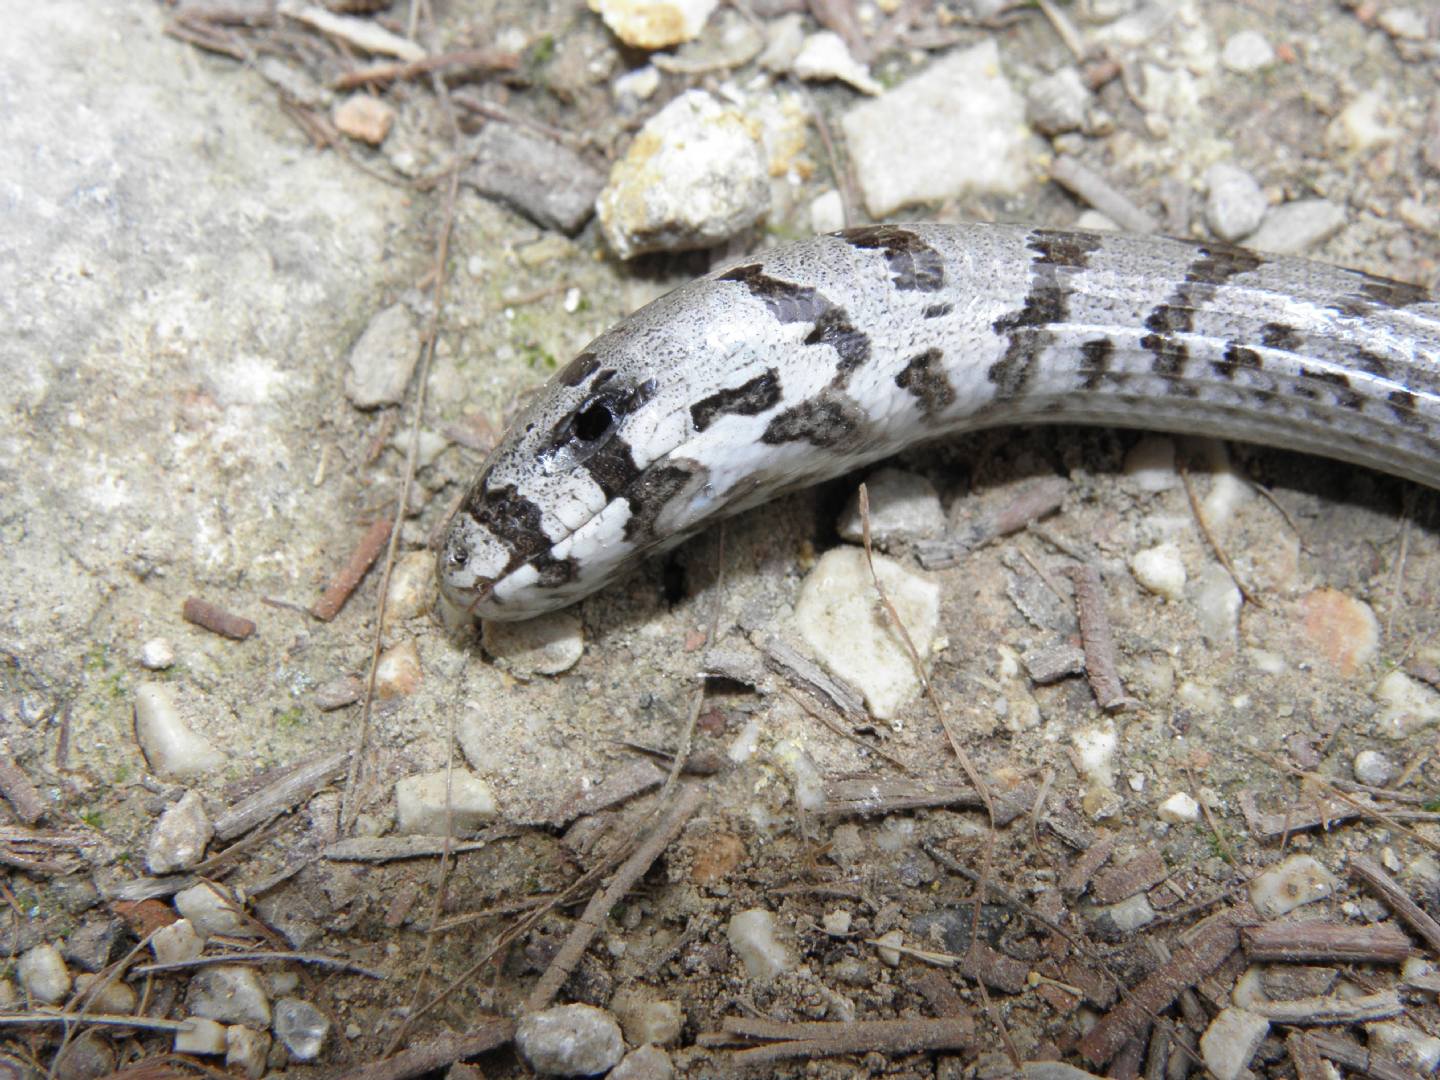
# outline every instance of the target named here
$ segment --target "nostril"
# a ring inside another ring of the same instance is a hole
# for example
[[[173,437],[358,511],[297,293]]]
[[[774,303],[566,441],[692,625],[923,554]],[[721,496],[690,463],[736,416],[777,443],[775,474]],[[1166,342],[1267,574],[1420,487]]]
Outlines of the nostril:
[[[453,544],[448,551],[448,560],[449,564],[452,569],[460,569],[465,567],[468,563],[470,557],[470,553],[468,548],[460,544]]]

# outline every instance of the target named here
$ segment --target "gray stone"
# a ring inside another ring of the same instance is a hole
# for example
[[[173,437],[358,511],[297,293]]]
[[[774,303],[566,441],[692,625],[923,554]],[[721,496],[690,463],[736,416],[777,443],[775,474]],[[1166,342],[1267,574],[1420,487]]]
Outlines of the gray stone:
[[[403,400],[409,380],[420,355],[421,337],[412,315],[403,304],[395,303],[376,314],[351,350],[345,382],[345,394],[356,407],[366,409],[399,403]]]
[[[678,96],[647,122],[622,159],[615,163],[595,206],[609,246],[624,260],[646,252],[691,250],[712,247],[741,233],[762,219],[769,210],[770,191],[767,160],[756,127],[745,115],[702,90],[692,90]]]
[[[274,1013],[274,1033],[296,1061],[314,1061],[320,1053],[330,1030],[330,1022],[318,1008],[308,1002],[295,998],[283,998],[276,1002]]]
[[[1346,215],[1343,208],[1322,198],[1314,198],[1290,202],[1271,209],[1259,229],[1248,237],[1246,244],[1256,250],[1279,254],[1300,254],[1328,239],[1346,225]]]
[[[608,1075],[607,1080],[671,1080],[674,1074],[674,1068],[669,1056],[665,1051],[654,1045],[644,1045],[628,1054]]]
[[[1079,70],[1073,66],[1067,66],[1031,84],[1026,94],[1027,114],[1032,125],[1039,131],[1049,136],[1080,129],[1084,123],[1094,95],[1085,85]]]
[[[555,1007],[525,1015],[519,1022],[515,1036],[515,1044],[525,1059],[538,1074],[557,1076],[588,1076],[603,1073],[613,1068],[622,1058],[624,1044],[620,1027],[614,1017],[604,1010],[583,1003]]]
[[[1030,181],[1024,101],[1003,72],[996,43],[988,39],[980,45],[950,55],[875,100],[855,106],[843,118],[842,125],[867,209],[873,217],[881,218],[904,206],[947,199],[969,193],[1015,193]]]
[[[92,1028],[81,1032],[65,1045],[57,1055],[52,1066],[52,1074],[56,1080],[97,1080],[114,1072],[116,1063],[116,1052],[110,1041],[97,1029]]]
[[[881,468],[867,477],[871,539],[875,545],[884,548],[898,541],[932,537],[944,532],[946,522],[938,494],[933,484],[924,476],[894,468]],[[846,541],[859,542],[864,538],[857,493],[847,505],[839,521],[839,533]]]
[[[1222,48],[1221,63],[1231,71],[1241,74],[1246,74],[1258,71],[1273,64],[1275,60],[1275,52],[1264,35],[1255,30],[1243,30],[1231,36]]]
[[[1396,765],[1386,754],[1371,750],[1363,750],[1356,755],[1353,762],[1353,772],[1358,782],[1377,787],[1384,787],[1393,781],[1398,773]]]
[[[777,937],[777,926],[774,914],[766,910],[757,908],[735,913],[729,921],[727,933],[731,946],[742,961],[750,978],[758,982],[766,982],[787,971],[794,965],[795,961],[790,951]]]
[[[41,1004],[54,1005],[63,1000],[69,992],[72,984],[71,976],[61,954],[52,944],[46,943],[36,946],[22,955],[16,965],[16,971],[20,984],[30,998]]]
[[[195,790],[187,790],[180,799],[165,810],[151,834],[147,848],[146,865],[152,874],[165,874],[191,868],[201,862],[214,831],[200,795]]]
[[[185,714],[194,710],[198,704],[188,695],[182,696],[175,686],[158,683],[146,683],[135,689],[134,712],[136,736],[147,761],[156,775],[169,780],[179,780],[211,773],[225,763],[225,756],[213,747],[208,740],[194,732]]]
[[[605,182],[602,174],[570,149],[539,134],[510,124],[491,122],[484,127],[471,146],[477,163],[461,176],[462,181],[486,196],[504,203],[541,226],[574,235],[593,213],[596,198]]]
[[[259,1029],[267,1028],[271,1022],[271,1011],[268,999],[254,970],[240,965],[222,965],[199,970],[191,979],[187,992],[187,1006],[194,1015],[229,1024],[241,1024]]]
[[[1223,1009],[1215,1018],[1200,1038],[1200,1047],[1203,1060],[1217,1080],[1236,1080],[1246,1068],[1269,1030],[1269,1023],[1265,1018],[1236,1007]]]
[[[1249,172],[1229,164],[1218,163],[1206,171],[1205,178],[1208,190],[1206,206],[1206,219],[1214,234],[1228,242],[1236,242],[1251,234],[1260,226],[1268,206],[1267,198],[1259,184]]]

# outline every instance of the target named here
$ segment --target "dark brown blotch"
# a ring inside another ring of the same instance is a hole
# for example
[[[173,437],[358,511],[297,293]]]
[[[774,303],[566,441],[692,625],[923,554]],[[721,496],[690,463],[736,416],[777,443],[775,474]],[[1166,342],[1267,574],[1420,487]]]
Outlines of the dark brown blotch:
[[[943,352],[937,348],[931,348],[911,358],[895,377],[896,385],[912,394],[917,400],[922,414],[928,418],[940,413],[954,403],[956,394],[943,369]]]
[[[718,417],[731,414],[749,416],[758,415],[779,403],[782,395],[780,380],[777,370],[772,368],[739,386],[719,390],[691,406],[692,421],[696,431],[705,431]]]
[[[928,306],[923,311],[923,318],[928,319],[940,318],[950,314],[954,306],[950,303],[942,303]]]
[[[1237,372],[1242,369],[1259,371],[1263,369],[1263,362],[1259,353],[1253,349],[1233,342],[1228,343],[1222,361],[1212,361],[1211,368],[1215,373],[1228,380],[1233,380]]]
[[[568,387],[578,387],[592,374],[598,369],[600,362],[595,353],[587,351],[579,354],[570,361],[556,376],[559,383]]]
[[[826,392],[815,398],[784,411],[771,420],[760,440],[767,445],[779,445],[792,442],[807,442],[818,447],[831,448],[858,441],[861,428],[861,417],[853,404]]]
[[[1114,343],[1108,338],[1098,338],[1083,342],[1080,347],[1080,362],[1079,367],[1082,374],[1082,388],[1088,391],[1095,391],[1100,387],[1110,370],[1115,350]]]
[[[1261,343],[1266,347],[1281,351],[1294,352],[1301,351],[1304,345],[1304,340],[1299,332],[1294,328],[1284,324],[1270,322],[1262,325],[1260,333]]]
[[[657,539],[655,526],[659,515],[672,500],[691,483],[696,474],[704,471],[697,464],[693,469],[678,465],[651,467],[627,495],[631,513],[624,530],[625,539],[633,543],[642,544]]]
[[[831,385],[842,389],[855,370],[870,357],[871,345],[868,336],[851,323],[844,308],[834,307],[822,313],[811,332],[803,339],[806,345],[828,345],[836,351],[838,358],[835,377]]]
[[[1341,407],[1358,411],[1363,407],[1363,399],[1351,387],[1349,378],[1342,372],[1326,370],[1317,370],[1301,367],[1300,372],[1301,377],[1329,385],[1333,388],[1335,403]]]
[[[1087,267],[1090,254],[1102,247],[1103,239],[1097,235],[1060,230],[1036,229],[1028,237],[1027,246],[1038,255],[1036,262],[1041,264],[1077,268]]]
[[[914,232],[896,225],[875,225],[841,231],[840,236],[853,246],[862,250],[882,250],[895,287],[903,291],[935,292],[942,288],[945,282],[944,258]]]
[[[720,275],[719,280],[741,284],[757,299],[763,302],[774,317],[783,323],[814,321],[834,305],[814,288],[768,276],[759,264],[745,264]]]

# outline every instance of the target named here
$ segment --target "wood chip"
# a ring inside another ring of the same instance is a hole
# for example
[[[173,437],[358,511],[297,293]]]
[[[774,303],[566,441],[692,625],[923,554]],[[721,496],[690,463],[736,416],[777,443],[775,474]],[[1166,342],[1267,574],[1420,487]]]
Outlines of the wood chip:
[[[0,792],[10,804],[17,817],[26,825],[35,825],[46,813],[48,808],[38,790],[8,752],[0,750]],[[0,716],[0,726],[8,725],[9,721]]]
[[[388,517],[382,517],[368,529],[346,563],[331,580],[321,597],[310,610],[315,618],[328,622],[334,619],[369,569],[384,549],[393,523]]]
[[[1242,934],[1242,943],[1251,961],[1359,963],[1370,962],[1399,963],[1412,954],[1413,948],[1408,936],[1392,923],[1361,925],[1309,921],[1298,923],[1273,923],[1246,929]]]
[[[920,542],[915,545],[916,555],[924,569],[942,569],[956,566],[971,553],[999,538],[1015,533],[1059,510],[1070,487],[1069,481],[1061,477],[1046,477],[1021,485],[1011,502],[995,511],[984,514],[941,539]]]
[[[451,1063],[474,1057],[505,1044],[513,1038],[516,1022],[507,1018],[494,1017],[472,1020],[467,1031],[457,1035],[444,1035],[410,1047],[391,1056],[339,1073],[335,1080],[402,1080],[439,1071]]]
[[[290,810],[306,801],[343,770],[349,758],[349,751],[336,751],[300,764],[287,773],[222,812],[214,822],[215,836],[223,842],[248,832],[279,814]]]
[[[843,680],[833,677],[793,647],[777,637],[769,637],[761,648],[767,663],[774,671],[812,692],[822,696],[844,715],[854,718],[868,717],[862,695]]]
[[[786,1023],[747,1017],[725,1017],[720,1032],[701,1033],[697,1038],[697,1045],[711,1047],[729,1045],[745,1039],[778,1040],[765,1045],[737,1051],[731,1059],[738,1065],[763,1065],[794,1058],[815,1058],[874,1052],[894,1054],[923,1050],[964,1049],[973,1037],[973,1026],[967,1018],[909,1019],[870,1021],[825,1021]]]
[[[1107,836],[1090,846],[1075,859],[1062,880],[1061,886],[1064,893],[1072,898],[1080,896],[1085,892],[1096,872],[1108,861],[1118,844],[1118,836]]]
[[[1220,966],[1239,946],[1239,927],[1259,921],[1249,905],[1238,905],[1220,912],[1197,925],[1174,951],[1173,956],[1140,982],[1078,1042],[1078,1051],[1090,1064],[1098,1066],[1108,1063],[1123,1046],[1151,1023],[1151,1017],[1163,1011],[1186,989]]]
[[[1349,1070],[1366,1075],[1374,1080],[1417,1080],[1416,1074],[1384,1056],[1368,1050],[1347,1037],[1333,1034],[1311,1033],[1306,1036],[1313,1041],[1320,1054]]]
[[[1169,872],[1159,852],[1152,848],[1147,848],[1125,863],[1097,875],[1091,889],[1091,893],[1096,902],[1103,905],[1109,905],[1154,887],[1169,876]]]
[[[1083,563],[1071,567],[1071,576],[1074,583],[1076,604],[1086,662],[1086,672],[1098,705],[1107,712],[1121,711],[1130,705],[1118,673],[1113,635],[1108,616],[1100,574],[1092,564]]]
[[[231,613],[210,602],[194,597],[189,597],[184,602],[182,608],[182,616],[186,621],[217,634],[238,641],[245,640],[256,631],[256,623],[249,619]]]
[[[823,789],[824,803],[823,812],[829,814],[883,814],[923,808],[954,807],[981,809],[985,807],[985,801],[973,787],[947,780],[937,779],[866,776],[836,779],[825,782]],[[996,826],[1003,827],[1029,811],[1035,797],[1036,788],[1025,785],[1009,791],[992,789]]]
[[[1352,857],[1349,864],[1350,873],[1370,886],[1392,910],[1429,944],[1432,950],[1440,953],[1440,924],[1418,906],[1404,890],[1377,864],[1365,857],[1356,855]]]

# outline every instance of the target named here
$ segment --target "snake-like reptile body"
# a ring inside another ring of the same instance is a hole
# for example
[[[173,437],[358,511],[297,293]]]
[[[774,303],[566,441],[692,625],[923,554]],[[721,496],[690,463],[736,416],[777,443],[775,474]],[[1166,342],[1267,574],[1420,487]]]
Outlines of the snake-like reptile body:
[[[1424,288],[1301,259],[1263,255],[1221,244],[1006,225],[906,225],[867,226],[783,246],[733,262],[651,303],[602,335],[553,378],[490,455],[453,520],[437,566],[446,598],[488,619],[520,619],[565,606],[605,585],[644,556],[666,549],[718,519],[937,437],[1003,424],[1088,423],[1239,439],[1334,457],[1440,488],[1440,303]]]

